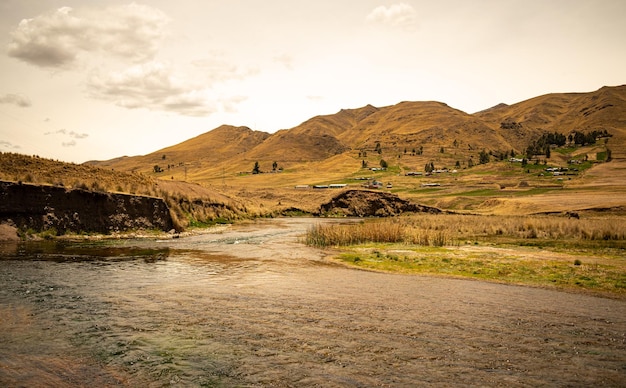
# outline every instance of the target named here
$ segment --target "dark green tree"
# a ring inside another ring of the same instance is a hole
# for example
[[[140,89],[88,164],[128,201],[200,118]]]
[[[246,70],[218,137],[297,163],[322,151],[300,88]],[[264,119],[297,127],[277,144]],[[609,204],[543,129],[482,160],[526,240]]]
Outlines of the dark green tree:
[[[255,174],[259,174],[260,172],[260,168],[259,163],[260,162],[256,161],[253,168],[252,173]]]
[[[382,168],[386,169],[388,167],[388,163],[383,159],[381,159],[380,162],[381,169]]]
[[[479,163],[482,164],[488,163],[490,160],[490,156],[488,152],[487,152],[483,149],[479,154]]]

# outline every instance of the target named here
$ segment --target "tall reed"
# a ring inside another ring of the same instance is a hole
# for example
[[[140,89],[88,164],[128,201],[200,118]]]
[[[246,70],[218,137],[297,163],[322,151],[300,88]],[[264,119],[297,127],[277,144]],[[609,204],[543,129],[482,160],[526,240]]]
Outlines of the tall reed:
[[[607,241],[614,242],[626,242],[626,228],[618,227],[624,220],[619,217],[591,217],[583,219],[572,219],[560,216],[537,215],[533,216],[434,215],[425,214],[406,217],[377,220],[368,220],[360,223],[315,225],[306,234],[306,244],[314,246],[343,246],[367,243],[401,243],[425,246],[440,246],[451,245],[463,240],[478,239],[508,238],[517,240],[586,241],[597,245]]]

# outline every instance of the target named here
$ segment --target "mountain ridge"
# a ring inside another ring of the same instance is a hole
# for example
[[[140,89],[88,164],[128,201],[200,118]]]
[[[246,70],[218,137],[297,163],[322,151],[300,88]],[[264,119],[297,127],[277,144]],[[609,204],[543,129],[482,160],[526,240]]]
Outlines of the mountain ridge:
[[[586,131],[605,129],[612,133],[619,144],[626,144],[626,85],[605,87],[592,92],[572,93],[550,93],[509,105],[500,104],[482,111],[470,114],[436,101],[405,101],[385,107],[376,107],[369,104],[359,108],[343,109],[333,114],[315,116],[292,128],[278,131],[272,134],[243,127],[224,125],[185,141],[142,156],[117,158],[106,161],[89,161],[93,165],[131,171],[151,172],[155,165],[182,166],[195,171],[196,177],[202,176],[202,171],[219,170],[233,172],[251,170],[251,163],[260,162],[266,165],[277,163],[280,167],[289,168],[302,163],[320,162],[341,154],[348,154],[355,157],[379,152],[381,157],[400,156],[421,148],[420,154],[447,164],[455,162],[467,165],[482,150],[523,153],[528,144],[545,132],[570,133],[575,130]],[[621,157],[626,147],[618,147],[616,156]]]

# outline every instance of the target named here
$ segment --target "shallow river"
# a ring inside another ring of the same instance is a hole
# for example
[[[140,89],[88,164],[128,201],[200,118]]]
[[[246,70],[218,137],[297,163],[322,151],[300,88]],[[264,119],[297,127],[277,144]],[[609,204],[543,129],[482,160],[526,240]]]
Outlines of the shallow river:
[[[409,386],[624,386],[626,382],[626,302],[541,289],[445,278],[383,274],[346,268],[334,263],[325,253],[299,243],[309,224],[325,221],[310,219],[278,219],[237,226],[219,232],[166,241],[127,240],[104,243],[0,245],[0,386],[53,387],[98,386],[313,386],[334,387]]]

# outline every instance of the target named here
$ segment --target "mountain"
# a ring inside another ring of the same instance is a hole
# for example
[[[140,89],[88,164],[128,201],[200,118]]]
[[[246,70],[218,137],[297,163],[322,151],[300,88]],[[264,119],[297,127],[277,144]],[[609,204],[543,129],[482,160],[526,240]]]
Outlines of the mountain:
[[[575,130],[586,132],[596,130],[606,130],[614,136],[613,143],[626,144],[626,85],[612,87],[603,87],[595,92],[587,93],[559,93],[549,94],[537,97],[511,105],[499,105],[488,110],[476,113],[476,117],[491,126],[493,130],[502,129],[502,135],[513,147],[521,149],[531,140],[538,137],[545,131],[567,134]],[[625,152],[624,147],[614,148],[614,158]]]
[[[101,167],[106,167],[129,171],[134,170],[142,171],[153,170],[155,165],[178,167],[190,162],[197,167],[212,165],[244,155],[248,151],[263,143],[271,135],[265,132],[252,130],[246,126],[239,127],[223,125],[213,130],[178,144],[141,156],[117,158],[105,161],[90,161],[85,163]]]
[[[414,150],[421,149],[420,158],[405,158],[406,168],[418,168],[430,160],[450,167],[455,164],[468,165],[482,151],[523,153],[527,146],[547,131],[568,134],[575,130],[580,131],[606,130],[613,135],[613,157],[626,157],[626,85],[604,88],[589,93],[556,93],[540,96],[511,105],[501,104],[480,112],[469,114],[435,101],[407,102],[380,108],[369,105],[355,109],[343,109],[334,114],[316,116],[293,128],[270,134],[243,127],[223,126],[176,145],[159,150],[148,155],[90,162],[97,166],[152,173],[155,165],[170,169],[185,166],[185,174],[200,179],[212,170],[212,175],[251,170],[252,164],[258,161],[267,171],[274,161],[281,167],[290,168],[306,163],[320,163],[344,155],[355,159],[378,154],[380,158],[400,158],[404,155],[416,156]]]

